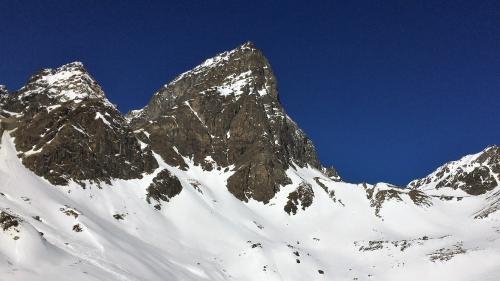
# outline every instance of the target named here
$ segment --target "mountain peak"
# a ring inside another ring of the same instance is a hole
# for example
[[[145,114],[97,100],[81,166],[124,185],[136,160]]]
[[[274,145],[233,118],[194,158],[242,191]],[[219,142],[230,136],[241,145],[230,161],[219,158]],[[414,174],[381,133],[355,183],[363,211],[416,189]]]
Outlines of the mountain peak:
[[[498,150],[500,147],[498,145],[494,144],[493,145],[489,145],[485,150],[486,151],[494,149],[492,150]]]
[[[62,67],[84,67],[84,66],[83,62],[79,61],[75,61],[68,63],[61,66]]]
[[[290,167],[304,167],[308,165],[321,170],[314,146],[301,129],[288,117],[279,101],[276,79],[266,58],[250,41],[231,50],[219,54],[205,61],[191,70],[182,74],[155,93],[146,107],[141,110],[130,112],[128,117],[134,130],[146,132],[148,136],[144,141],[151,141],[153,150],[172,166],[186,167],[182,157],[190,158],[196,164],[209,169],[215,167],[234,167],[235,172],[228,180],[228,189],[238,199],[246,201],[250,199],[267,202],[279,191],[280,187],[291,183],[286,173]],[[332,171],[331,175],[337,179],[336,173]]]
[[[183,73],[178,76],[172,81],[164,86],[165,87],[182,79],[190,77],[197,74],[209,71],[212,69],[223,69],[230,70],[233,72],[238,72],[238,66],[228,67],[235,61],[244,61],[238,65],[250,67],[246,62],[250,60],[252,61],[252,65],[258,66],[264,68],[269,68],[269,65],[262,52],[257,49],[252,42],[249,41],[229,51],[225,51],[205,60],[199,65],[190,70]]]
[[[83,63],[84,62],[78,61],[74,61],[61,65],[61,66],[56,68],[56,70],[78,70],[83,72],[87,72]]]
[[[77,61],[68,63],[54,69],[47,68],[30,77],[27,84],[18,91],[19,97],[23,99],[33,95],[45,94],[62,102],[72,101],[79,102],[84,99],[89,98],[94,98],[103,99],[108,105],[112,105],[106,99],[103,91],[96,81],[92,78],[81,62]]]
[[[9,119],[2,120],[0,131],[16,129],[10,134],[15,140],[16,150],[24,165],[38,175],[57,185],[66,185],[72,181],[84,185],[89,182],[99,183],[104,182],[108,183],[114,178],[126,179],[142,177],[142,173],[151,171],[157,164],[148,148],[142,147],[120,112],[106,98],[101,88],[86,70],[81,62],[72,62],[53,69],[45,69],[32,76],[26,85],[2,101],[2,95],[0,99],[1,112]]]
[[[145,108],[141,110],[137,110],[129,114],[129,118],[134,117],[142,117],[155,118],[161,115],[165,111],[176,105],[178,101],[184,102],[202,95],[218,95],[225,99],[236,101],[242,96],[249,95],[254,95],[269,101],[278,101],[277,83],[269,63],[261,51],[255,48],[252,42],[247,42],[231,50],[220,53],[204,61],[200,64],[192,69],[181,74],[158,90]]]
[[[256,50],[255,44],[251,41],[246,41],[246,42],[239,46],[238,48],[241,49],[248,50],[248,49],[252,50]]]
[[[498,184],[497,179],[500,179],[500,148],[496,145],[491,145],[478,153],[465,156],[458,160],[449,162],[443,165],[427,176],[423,178],[414,180],[408,184],[408,187],[415,189],[425,186],[437,189],[445,188],[460,189],[471,195],[478,195],[483,194],[495,188]]]
[[[32,77],[38,79],[40,75],[40,77],[49,84],[58,82],[63,80],[67,80],[69,77],[76,76],[81,76],[88,75],[88,72],[85,68],[82,62],[76,61],[75,62],[71,62],[60,66],[54,69],[50,68],[43,69],[42,71]]]

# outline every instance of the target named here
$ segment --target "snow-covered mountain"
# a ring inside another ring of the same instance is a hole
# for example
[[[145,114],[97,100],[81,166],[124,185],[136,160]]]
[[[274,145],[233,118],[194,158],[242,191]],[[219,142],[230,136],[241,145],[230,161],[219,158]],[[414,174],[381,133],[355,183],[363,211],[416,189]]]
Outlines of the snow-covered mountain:
[[[430,194],[440,194],[440,196],[456,196],[455,194],[463,194],[464,192],[469,196],[476,196],[480,195],[487,198],[486,202],[475,214],[475,218],[484,218],[497,211],[500,210],[500,193],[498,190],[500,179],[500,147],[494,145],[489,147],[477,154],[465,156],[459,160],[447,163],[426,177],[421,179],[415,180],[409,183],[408,188],[423,191]]]
[[[150,150],[146,148],[142,149],[140,144],[124,117],[106,98],[102,89],[79,62],[74,62],[55,69],[45,69],[32,76],[26,85],[16,92],[10,94],[1,108],[2,126],[15,139],[16,149],[24,165],[40,176],[57,185],[67,184],[70,180],[75,181],[84,186],[86,181],[96,183],[103,181],[109,183],[112,178],[128,179],[141,177],[143,172],[150,172],[158,166]]]
[[[180,75],[155,93],[148,105],[143,109],[131,112],[128,117],[134,129],[142,135],[141,141],[149,144],[168,164],[182,167],[186,166],[183,156],[191,157],[196,165],[201,165],[208,171],[214,166],[230,168],[233,172],[227,183],[228,190],[239,199],[245,201],[252,199],[266,203],[274,197],[282,185],[291,183],[285,172],[293,165],[303,167],[307,165],[321,169],[313,144],[302,131],[285,113],[279,102],[276,81],[266,57],[249,42],[231,51],[223,53]]]
[[[101,88],[79,62],[36,73],[21,90],[9,93],[0,86],[0,280],[176,280],[500,280],[500,187],[500,149],[494,145],[481,152],[444,165],[425,178],[412,181],[406,188],[385,184],[353,184],[342,181],[334,168],[324,168],[319,162],[312,142],[287,115],[279,101],[277,83],[267,59],[250,42],[209,59],[160,88],[145,107],[123,116],[106,98]]]

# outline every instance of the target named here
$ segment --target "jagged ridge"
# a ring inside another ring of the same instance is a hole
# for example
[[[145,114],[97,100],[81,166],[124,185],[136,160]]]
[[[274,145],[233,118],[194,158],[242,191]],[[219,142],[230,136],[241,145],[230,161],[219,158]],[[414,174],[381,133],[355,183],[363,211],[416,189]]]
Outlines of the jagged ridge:
[[[500,148],[494,145],[487,148],[479,153],[465,156],[459,160],[449,162],[440,167],[429,175],[421,179],[414,180],[408,184],[409,188],[417,189],[423,186],[436,188],[437,189],[448,187],[462,190],[471,195],[480,195],[492,190],[498,185],[498,181],[500,177]]]

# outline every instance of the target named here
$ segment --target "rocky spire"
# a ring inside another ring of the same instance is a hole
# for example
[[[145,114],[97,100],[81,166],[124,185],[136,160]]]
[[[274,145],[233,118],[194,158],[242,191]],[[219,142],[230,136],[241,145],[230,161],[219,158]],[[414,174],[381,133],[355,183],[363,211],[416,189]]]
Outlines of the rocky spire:
[[[285,172],[289,167],[310,165],[321,169],[314,146],[303,132],[287,115],[279,102],[276,79],[266,58],[252,43],[248,42],[230,51],[225,52],[206,60],[201,64],[177,77],[158,91],[144,109],[131,112],[128,116],[133,129],[146,132],[142,137],[143,141],[151,144],[153,150],[160,154],[166,162],[176,166],[185,167],[183,157],[193,158],[194,162],[206,168],[233,166],[234,174],[228,179],[228,189],[238,198],[245,201],[251,198],[268,203],[281,186],[291,182]]]

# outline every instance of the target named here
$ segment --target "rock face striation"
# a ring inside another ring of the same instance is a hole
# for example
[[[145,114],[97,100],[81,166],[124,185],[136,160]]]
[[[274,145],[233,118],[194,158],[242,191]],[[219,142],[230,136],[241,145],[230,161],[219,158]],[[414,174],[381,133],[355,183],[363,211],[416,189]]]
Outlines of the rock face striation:
[[[185,167],[182,157],[192,158],[194,162],[209,170],[215,168],[229,168],[235,171],[228,181],[228,190],[240,200],[254,199],[258,201],[267,202],[279,191],[280,186],[291,183],[285,172],[289,167],[309,165],[321,169],[314,146],[304,133],[286,114],[279,101],[276,79],[266,58],[252,43],[248,42],[231,51],[222,53],[208,60],[191,70],[182,74],[156,92],[146,107],[129,113],[128,118],[134,130],[145,133],[140,140],[151,145],[152,149],[161,155],[166,162],[174,166]],[[329,169],[331,178],[339,178],[334,169]]]
[[[11,134],[15,139],[16,148],[24,165],[40,176],[57,185],[64,185],[73,180],[83,185],[85,181],[98,183],[103,182],[109,183],[112,178],[126,179],[140,178],[144,172],[150,172],[158,166],[150,149],[138,140],[123,116],[106,98],[102,89],[79,62],[74,62],[55,69],[45,69],[32,76],[24,87],[4,98],[2,110],[3,117],[1,122],[4,130],[12,130]]]

